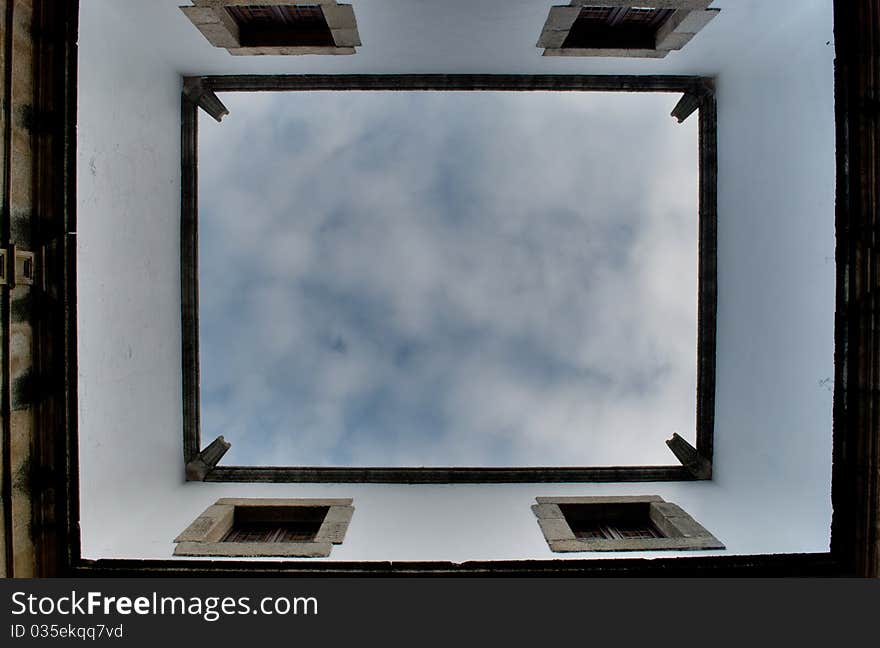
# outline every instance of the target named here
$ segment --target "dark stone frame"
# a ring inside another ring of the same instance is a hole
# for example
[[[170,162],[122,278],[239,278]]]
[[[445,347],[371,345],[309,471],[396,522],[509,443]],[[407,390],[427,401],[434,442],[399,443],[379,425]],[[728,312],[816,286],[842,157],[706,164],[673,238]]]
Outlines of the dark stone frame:
[[[698,472],[685,466],[541,467],[482,468],[478,467],[358,467],[212,466],[201,479],[216,482],[405,483],[497,483],[681,481],[711,478],[714,418],[717,287],[717,110],[712,79],[703,77],[667,76],[509,75],[297,75],[209,76],[184,79],[185,88],[199,87],[196,98],[190,90],[182,92],[182,138],[181,262],[184,431],[183,435],[184,463],[195,460],[201,449],[199,406],[198,243],[198,110],[200,106],[218,119],[216,92],[335,90],[433,91],[598,91],[683,93],[688,111],[672,113],[681,121],[699,109],[699,234],[696,436],[696,449],[704,469]],[[201,100],[210,97],[209,107]]]
[[[869,310],[840,289],[837,296],[832,492],[833,515],[830,553],[643,559],[438,562],[289,563],[242,561],[100,560],[83,560],[80,549],[76,345],[76,251],[68,233],[76,232],[76,118],[78,1],[34,0],[43,15],[31,46],[44,52],[36,79],[54,100],[55,110],[46,115],[46,126],[56,149],[37,178],[38,190],[56,200],[58,209],[44,215],[46,226],[64,237],[52,257],[60,271],[47,277],[47,286],[58,298],[45,308],[53,324],[40,330],[36,343],[56,348],[64,366],[52,374],[58,387],[46,391],[40,407],[45,409],[34,428],[34,441],[43,447],[42,477],[33,483],[35,520],[45,520],[34,540],[40,576],[89,577],[297,576],[414,575],[487,575],[719,577],[842,576],[878,577],[880,498],[877,485],[880,478],[880,427],[876,418],[864,420],[864,414],[875,411],[879,373],[867,371],[880,356],[880,329],[861,325]],[[844,285],[866,270],[865,256],[857,254],[857,247],[873,241],[872,215],[877,213],[877,189],[873,179],[880,175],[880,154],[876,147],[877,110],[865,110],[880,89],[880,71],[872,62],[880,52],[880,0],[835,0],[837,166],[838,286]],[[855,388],[847,388],[849,375],[864,376]]]

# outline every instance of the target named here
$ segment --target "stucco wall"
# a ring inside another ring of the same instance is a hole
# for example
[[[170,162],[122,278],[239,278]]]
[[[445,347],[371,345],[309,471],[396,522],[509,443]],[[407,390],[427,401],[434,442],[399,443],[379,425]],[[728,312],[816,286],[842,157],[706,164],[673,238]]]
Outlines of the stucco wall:
[[[80,462],[83,553],[87,557],[171,557],[173,537],[215,499],[226,496],[353,497],[356,510],[344,545],[334,548],[332,560],[429,560],[559,558],[548,550],[529,507],[536,495],[657,494],[682,506],[727,545],[728,553],[826,551],[830,521],[831,395],[834,290],[833,229],[834,161],[831,0],[739,1],[715,2],[723,13],[683,50],[662,60],[545,59],[534,45],[551,2],[455,2],[432,5],[386,0],[354,4],[364,46],[352,57],[241,59],[209,47],[171,1],[84,0],[81,17],[78,164]],[[719,307],[714,481],[697,483],[450,486],[189,484],[182,482],[179,245],[179,74],[251,72],[446,72],[703,74],[717,76],[719,112]]]

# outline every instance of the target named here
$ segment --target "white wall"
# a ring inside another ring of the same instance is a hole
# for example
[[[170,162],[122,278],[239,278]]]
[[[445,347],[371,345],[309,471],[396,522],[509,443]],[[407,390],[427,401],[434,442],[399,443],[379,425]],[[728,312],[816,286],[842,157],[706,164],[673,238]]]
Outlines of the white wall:
[[[83,74],[78,115],[78,263],[78,354],[80,358],[79,416],[83,539],[89,554],[92,537],[122,549],[124,538],[137,528],[148,510],[148,492],[161,497],[154,483],[170,486],[180,480],[180,440],[170,432],[182,428],[180,370],[179,328],[179,232],[180,176],[179,75],[160,58],[146,31],[128,15],[135,4],[86,0],[82,4],[80,67]]]
[[[830,515],[831,393],[823,381],[832,377],[834,280],[833,243],[834,157],[831,0],[755,0],[715,2],[724,11],[686,49],[659,61],[542,58],[534,45],[551,2],[520,0],[432,3],[387,0],[353,1],[365,46],[354,57],[234,58],[207,45],[177,10],[177,0],[82,0],[78,155],[79,381],[82,537],[84,557],[170,557],[173,537],[216,498],[224,496],[354,497],[356,510],[345,544],[333,549],[332,560],[442,560],[560,558],[548,550],[529,507],[536,495],[593,494],[658,494],[679,504],[726,543],[729,553],[825,551],[828,546]],[[179,73],[426,72],[454,72],[707,74],[717,76],[719,108],[719,286],[715,481],[694,483],[440,486],[196,484],[182,480],[179,249]]]

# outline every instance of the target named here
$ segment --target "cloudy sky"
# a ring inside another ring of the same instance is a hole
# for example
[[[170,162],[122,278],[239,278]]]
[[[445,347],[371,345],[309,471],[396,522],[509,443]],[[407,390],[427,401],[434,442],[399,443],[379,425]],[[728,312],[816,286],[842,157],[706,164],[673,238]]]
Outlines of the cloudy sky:
[[[675,431],[693,440],[695,411],[697,223],[697,119],[679,125],[669,116],[677,95],[576,93],[304,92],[222,95],[231,113],[221,125],[200,116],[200,297],[201,409],[203,437],[225,436],[233,444],[224,464],[385,466],[670,464],[675,460],[662,442]]]

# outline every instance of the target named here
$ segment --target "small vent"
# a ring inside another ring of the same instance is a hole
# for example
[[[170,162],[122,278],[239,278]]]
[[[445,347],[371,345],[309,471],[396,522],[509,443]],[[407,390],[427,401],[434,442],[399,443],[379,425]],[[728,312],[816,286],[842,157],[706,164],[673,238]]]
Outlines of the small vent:
[[[641,23],[651,25],[656,27],[660,24],[673,13],[674,9],[643,8],[635,7],[627,9],[625,14],[622,18],[622,23]]]
[[[583,7],[580,12],[579,19],[583,20],[600,21],[604,22],[609,20],[612,14],[618,10],[612,7]]]
[[[287,507],[283,508],[263,507],[242,507],[236,509],[234,525],[221,542],[282,543],[309,542],[314,540],[328,512],[329,507]]]
[[[283,524],[253,523],[240,525],[233,528],[222,541],[227,542],[248,542],[271,543],[294,542],[308,542],[313,540],[321,525],[314,523],[289,523]]]
[[[594,523],[576,524],[572,525],[572,531],[577,538],[590,539],[602,539],[613,540],[658,538],[663,536],[653,525],[633,523],[600,524]]]
[[[655,48],[657,29],[674,13],[674,9],[645,8],[640,7],[583,7],[563,44],[562,48],[607,48],[630,49],[651,49]]]
[[[265,25],[278,24],[305,24],[310,22],[314,24],[324,23],[324,17],[320,5],[298,5],[292,6],[274,5],[272,6],[235,6],[226,8],[240,26],[261,24]]]
[[[241,46],[246,47],[289,47],[300,46],[335,47],[335,42],[320,5],[252,5],[227,7],[227,10],[239,27]]]
[[[579,539],[612,540],[622,540],[660,538],[667,537],[656,526],[650,516],[650,503],[633,503],[630,504],[594,505],[562,504],[560,508],[573,534]]]

